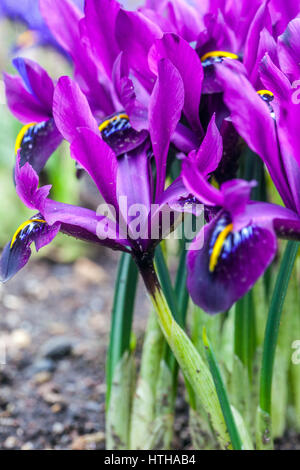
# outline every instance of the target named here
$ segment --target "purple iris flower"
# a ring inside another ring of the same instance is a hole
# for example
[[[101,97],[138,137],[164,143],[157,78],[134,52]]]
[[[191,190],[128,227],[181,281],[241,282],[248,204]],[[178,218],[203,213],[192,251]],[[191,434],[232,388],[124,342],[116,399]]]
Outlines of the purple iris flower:
[[[288,25],[286,29],[283,34],[279,36],[277,44],[277,49],[279,66],[282,71],[289,79],[292,84],[295,80],[299,80],[300,74],[300,42],[299,44],[300,36],[300,17],[299,17],[292,20]],[[273,62],[274,60],[272,56]]]
[[[277,51],[276,43],[278,35],[282,33],[287,24],[300,13],[300,7],[294,0],[290,0],[283,6],[281,0],[267,1],[258,0],[249,4],[249,2],[215,2],[216,6],[213,12],[205,16],[206,29],[198,36],[196,49],[200,55],[205,70],[204,93],[214,93],[218,91],[223,91],[222,86],[215,75],[215,67],[221,64],[227,66],[224,58],[240,60],[243,64],[252,84],[260,89],[261,85],[259,77],[259,63],[267,52],[274,62]]]
[[[41,14],[56,40],[64,50],[71,58],[74,70],[74,77],[88,99],[93,112],[100,119],[107,115],[111,114],[115,111],[114,96],[112,89],[111,80],[103,72],[103,66],[100,61],[96,61],[86,34],[84,24],[85,18],[83,12],[76,7],[71,0],[61,0],[55,4],[54,9],[52,0],[39,0]],[[112,29],[110,35],[114,34]],[[92,4],[89,0],[88,4]]]
[[[63,138],[58,131],[53,119],[52,111],[54,84],[44,69],[29,59],[17,58],[13,62],[21,77],[5,75],[6,95],[8,105],[13,115],[26,125],[21,129],[16,141],[16,151],[21,148],[21,165],[28,161],[39,174],[50,156],[61,142]],[[107,115],[111,114],[121,107],[118,101],[111,82],[103,75],[101,65],[94,60],[89,51],[89,46],[84,43],[80,31],[80,24],[83,14],[71,1],[63,0],[53,10],[53,2],[40,1],[40,9],[49,25],[53,30],[53,34],[63,50],[73,59],[75,77],[87,97],[94,113],[100,122]]]
[[[29,162],[38,174],[42,170],[51,154],[52,154],[62,141],[62,137],[55,124],[52,111],[54,87],[54,83],[45,70],[36,63],[28,59],[16,58],[12,61],[21,76],[15,76],[4,74],[7,104],[12,114],[24,124],[16,140],[15,151],[20,150],[20,159],[21,165]]]
[[[149,133],[133,130],[127,115],[114,115],[99,126],[92,113],[87,100],[77,84],[67,77],[61,78],[55,90],[53,112],[57,126],[62,134],[71,144],[71,155],[87,172],[95,182],[104,199],[114,210],[118,220],[84,208],[59,203],[48,198],[50,186],[38,187],[38,176],[30,164],[20,165],[20,151],[18,155],[15,176],[17,193],[25,205],[37,213],[32,218],[21,225],[3,251],[0,264],[2,282],[8,280],[26,264],[30,255],[30,245],[33,241],[38,249],[51,241],[59,231],[86,240],[107,245],[115,249],[131,252],[138,261],[145,256],[152,256],[154,248],[164,234],[160,233],[160,223],[159,214],[168,203],[168,199],[164,190],[165,182],[167,156],[171,138],[179,121],[184,103],[184,89],[180,74],[168,59],[162,59],[158,65],[158,77],[150,98],[148,119]],[[133,237],[132,233],[130,208],[135,204],[142,204],[146,210],[139,221],[141,236]],[[159,236],[153,239],[143,234],[153,233],[152,229],[157,229]],[[156,172],[155,185],[151,166],[155,161]],[[127,207],[122,206],[122,197],[126,197]],[[156,204],[156,211],[150,211],[152,202]],[[173,196],[173,191],[167,193],[170,200]],[[127,224],[125,237],[123,221]]]
[[[198,6],[198,2],[175,2],[177,9],[186,10],[204,18],[203,24],[193,36],[197,41],[196,50],[188,43],[187,39],[191,40],[192,35],[181,37],[177,27],[173,33],[164,33],[162,37],[157,37],[156,25],[148,29],[149,43],[151,35],[153,44],[148,53],[148,63],[143,66],[144,75],[148,65],[151,71],[155,73],[155,62],[158,57],[168,57],[180,72],[185,86],[185,106],[184,110],[190,126],[198,136],[203,137],[202,125],[206,125],[214,112],[216,116],[216,121],[224,140],[224,157],[216,174],[218,182],[222,182],[234,177],[238,166],[237,162],[242,150],[239,135],[229,121],[223,120],[230,115],[219,92],[223,90],[223,82],[219,80],[217,70],[222,76],[222,70],[230,62],[236,62],[242,73],[246,75],[248,71],[252,83],[259,89],[263,88],[259,75],[259,63],[267,51],[273,58],[276,54],[276,42],[272,35],[272,22],[267,2],[259,1],[250,6],[244,2],[240,2],[233,5],[226,2],[214,2],[209,7],[202,4],[201,15]],[[135,43],[134,35],[137,28],[132,26],[137,18],[133,13],[123,13],[119,18],[118,22],[120,34],[124,37],[126,26],[129,33],[130,41],[122,46],[125,53],[130,54],[140,64],[144,61],[138,57],[139,49]],[[147,2],[145,9],[140,10],[153,22],[153,16],[149,15],[149,8],[165,18],[170,18],[162,13],[173,10],[169,2]],[[187,26],[191,15],[187,14],[181,16],[181,21]],[[194,79],[195,75],[202,78],[198,81]],[[143,58],[148,51],[143,50]],[[173,18],[172,25],[177,24]],[[161,25],[162,30],[168,26]]]
[[[281,35],[286,29],[290,21],[295,18],[299,15],[300,9],[299,2],[296,0],[270,0],[269,7],[272,19],[273,27],[274,31],[277,36]]]
[[[293,121],[298,121],[299,111],[297,106],[293,102],[293,89],[287,77],[277,68],[268,55],[262,61],[260,78],[265,85],[265,90],[257,92],[244,74],[239,72],[232,62],[218,74],[218,79],[222,82],[224,89],[224,101],[230,111],[231,120],[239,134],[243,137],[251,149],[261,157],[265,163],[276,187],[285,205],[300,214],[300,198],[298,189],[300,180],[299,151],[299,146],[297,134]]]
[[[127,113],[133,126],[139,130],[147,128],[147,108],[157,73],[157,61],[163,57],[152,58],[153,73],[149,70],[151,84],[146,91],[137,78],[143,79],[136,67],[144,50],[143,48],[137,56],[138,62],[129,61],[127,54],[121,51],[115,36],[117,18],[129,20],[117,1],[101,0],[102,11],[100,15],[99,2],[92,0],[86,3],[85,16],[68,0],[61,0],[54,10],[51,0],[40,0],[41,11],[54,36],[58,42],[70,56],[73,62],[75,79],[88,99],[93,114],[99,123],[105,121],[106,117],[123,110]],[[39,174],[52,153],[62,140],[52,119],[53,84],[45,71],[35,63],[26,59],[14,59],[14,64],[22,78],[23,82],[17,77],[5,75],[7,101],[12,113],[25,124],[17,139],[16,150],[21,147],[21,165],[27,160]],[[176,147],[187,152],[198,146],[202,131],[198,116],[202,79],[200,62],[195,52],[189,52],[189,45],[180,43],[177,49],[183,58],[186,51],[191,60],[186,60],[179,69],[185,71],[185,76],[192,78],[186,82],[186,95],[184,111],[194,129],[194,132],[179,122],[172,140]],[[132,17],[135,28],[142,33],[145,21],[143,14]],[[197,84],[193,84],[191,71],[200,73]],[[176,66],[181,63],[177,60]]]
[[[117,77],[121,81],[117,89],[117,98],[130,117],[134,125],[138,126],[143,117],[144,112],[139,104],[135,109],[128,109],[132,104],[132,100],[128,103],[132,96],[132,88],[136,95],[137,103],[143,103],[146,109],[157,75],[157,61],[163,58],[169,59],[180,72],[185,83],[185,97],[184,116],[191,129],[190,133],[180,125],[174,138],[178,138],[178,144],[184,133],[184,141],[188,134],[193,143],[190,149],[199,145],[199,138],[203,137],[203,133],[199,119],[199,108],[203,75],[201,63],[196,53],[184,38],[174,34],[165,35],[159,24],[146,16],[143,11],[127,11],[121,8],[119,3],[115,0],[88,0],[85,7],[85,15],[80,24],[83,41],[89,45],[94,59],[108,79],[115,81]],[[197,74],[197,81],[193,78]]]
[[[218,64],[222,64],[224,57],[242,61],[249,72],[255,74],[258,62],[263,55],[267,48],[271,47],[273,39],[272,21],[268,6],[268,2],[259,0],[250,3],[243,1],[239,2],[225,1],[202,2],[195,0],[187,1],[178,0],[174,1],[146,2],[145,8],[141,8],[142,13],[160,26],[163,32],[173,32],[188,42],[192,43],[203,64],[205,75],[203,87],[203,93],[215,93],[222,90],[214,75],[214,67]]]
[[[300,217],[293,211],[283,207],[267,203],[254,202],[250,200],[250,192],[255,182],[247,182],[243,180],[231,180],[221,185],[220,190],[209,184],[207,172],[203,173],[203,161],[210,160],[211,155],[216,152],[215,161],[220,160],[222,153],[222,143],[220,135],[215,127],[213,134],[210,130],[210,138],[205,140],[196,155],[192,153],[183,162],[182,178],[188,192],[208,207],[217,209],[217,215],[203,228],[194,241],[188,256],[188,288],[194,302],[207,312],[213,314],[227,310],[252,287],[274,258],[277,247],[276,236],[285,238],[300,239]],[[203,246],[199,245],[204,240]]]
[[[149,1],[140,11],[159,26],[163,32],[172,32],[189,42],[192,42],[203,64],[205,75],[202,92],[211,94],[222,91],[222,85],[218,81],[215,75],[215,66],[226,66],[225,57],[243,62],[251,82],[260,88],[258,70],[260,61],[267,51],[273,60],[276,53],[276,42],[278,35],[283,33],[289,22],[295,18],[300,12],[300,8],[297,0],[288,0],[285,5],[281,0],[262,1],[258,0],[250,3],[245,1],[237,2],[218,0],[210,2],[201,2],[194,0],[188,2],[180,0],[173,2],[166,0],[161,2]],[[292,50],[297,49],[297,41],[290,45]],[[295,27],[291,24],[290,29]],[[290,33],[286,31],[286,36]]]
[[[299,239],[299,153],[300,145],[299,110],[293,99],[294,91],[289,81],[297,77],[300,57],[296,46],[299,26],[297,18],[289,24],[287,31],[278,40],[280,46],[277,53],[275,40],[269,42],[269,52],[258,66],[260,59],[256,59],[255,68],[248,74],[245,65],[224,57],[222,67],[217,64],[214,71],[216,81],[224,92],[223,99],[229,111],[231,120],[236,129],[252,149],[262,157],[285,204],[288,209],[264,203],[250,202],[250,184],[237,180],[223,184],[219,191],[208,184],[202,172],[191,158],[184,162],[183,179],[188,191],[209,207],[213,206],[219,209],[218,216],[211,221],[195,241],[194,249],[188,255],[189,278],[188,283],[193,300],[205,310],[212,313],[226,310],[248,291],[272,260],[276,251],[276,235],[280,237]],[[204,247],[196,251],[198,242],[204,235]],[[271,38],[265,30],[260,38]],[[279,65],[286,72],[287,76],[280,70]],[[259,56],[265,51],[262,46]]]

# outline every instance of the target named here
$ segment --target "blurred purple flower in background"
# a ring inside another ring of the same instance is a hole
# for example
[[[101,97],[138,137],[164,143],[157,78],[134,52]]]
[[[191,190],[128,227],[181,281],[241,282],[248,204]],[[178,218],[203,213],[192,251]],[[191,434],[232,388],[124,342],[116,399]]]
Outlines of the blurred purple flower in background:
[[[1,0],[0,7],[0,18],[9,18],[11,21],[23,23],[28,29],[19,36],[15,49],[18,50],[30,47],[37,45],[53,47],[61,53],[65,54],[65,52],[61,46],[56,41],[41,15],[39,4],[39,0],[24,0],[20,1],[14,0]],[[82,10],[84,5],[84,0],[72,0],[75,5]]]

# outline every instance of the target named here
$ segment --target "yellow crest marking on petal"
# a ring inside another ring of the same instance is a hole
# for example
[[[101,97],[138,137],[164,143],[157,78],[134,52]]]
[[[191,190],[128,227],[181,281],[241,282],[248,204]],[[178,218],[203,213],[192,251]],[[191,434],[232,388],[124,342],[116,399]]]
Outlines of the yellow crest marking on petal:
[[[129,120],[129,118],[127,114],[120,114],[115,116],[114,116],[111,118],[106,120],[99,125],[99,131],[101,132],[112,122],[119,119],[124,119]]]
[[[31,30],[27,30],[18,36],[17,41],[17,46],[19,46],[21,48],[30,47],[34,45],[36,41],[37,37],[35,32]]]
[[[46,221],[42,219],[29,219],[20,225],[13,236],[13,239],[12,237],[10,248],[12,248],[17,238],[17,237],[22,230],[31,223],[33,222],[37,222],[46,223]]]
[[[35,125],[37,124],[35,123],[30,123],[25,125],[24,125],[20,131],[16,139],[15,146],[15,153],[16,155],[18,151],[21,147],[22,141],[28,129],[29,129]]]
[[[231,223],[224,228],[218,236],[214,245],[212,253],[210,257],[209,264],[209,272],[213,272],[217,264],[222,248],[226,238],[228,235],[233,229],[233,224]]]
[[[259,90],[258,89],[257,94],[264,96],[262,95],[268,95],[272,97],[274,97],[274,95],[271,91],[267,90]]]
[[[236,54],[230,52],[222,51],[210,51],[212,52],[208,52],[201,57],[201,62],[204,62],[207,58],[214,57],[220,57],[234,59],[239,59],[239,56]]]

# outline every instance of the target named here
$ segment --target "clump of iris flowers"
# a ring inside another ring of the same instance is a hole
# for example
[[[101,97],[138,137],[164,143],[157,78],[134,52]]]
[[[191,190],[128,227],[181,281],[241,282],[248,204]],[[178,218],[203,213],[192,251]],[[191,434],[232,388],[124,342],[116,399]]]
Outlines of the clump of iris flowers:
[[[19,57],[12,61],[19,75],[4,75],[8,108],[25,125],[16,139],[14,181],[18,197],[35,214],[18,228],[4,249],[0,262],[1,281],[6,282],[28,263],[33,242],[37,250],[50,243],[59,232],[122,252],[115,294],[107,368],[107,440],[109,448],[145,449],[171,446],[179,366],[185,378],[190,409],[190,428],[195,448],[214,448],[216,441],[221,448],[248,449],[272,447],[273,438],[282,435],[287,426],[288,386],[294,389],[292,407],[300,414],[300,390],[297,371],[289,369],[288,353],[293,331],[300,334],[299,309],[286,313],[285,332],[279,331],[281,315],[300,240],[299,158],[300,142],[298,85],[300,56],[300,10],[297,2],[272,0],[248,2],[147,1],[137,11],[128,11],[115,0],[87,0],[83,2],[40,0],[33,17],[25,10],[4,2],[0,13],[23,20],[39,34],[41,44],[50,42],[72,62],[73,74],[54,81],[41,66],[31,60]],[[88,174],[105,202],[99,210],[70,205],[50,199],[50,185],[39,186],[39,176],[49,158],[64,139],[70,144],[70,155],[79,171]],[[133,368],[134,356],[130,340],[138,271],[142,277],[156,313],[149,317],[138,380]],[[178,269],[174,286],[168,268],[168,237],[178,226],[192,224],[201,213],[204,222],[191,242],[177,241]],[[278,389],[271,402],[274,360],[282,374],[294,382]],[[274,262],[282,250],[281,238],[289,241],[278,269]],[[191,340],[186,331],[186,315],[190,313]],[[298,278],[294,275],[292,295],[297,296]],[[167,213],[170,220],[166,231],[162,220]],[[278,338],[281,363],[275,353]],[[292,424],[300,427],[298,415]]]

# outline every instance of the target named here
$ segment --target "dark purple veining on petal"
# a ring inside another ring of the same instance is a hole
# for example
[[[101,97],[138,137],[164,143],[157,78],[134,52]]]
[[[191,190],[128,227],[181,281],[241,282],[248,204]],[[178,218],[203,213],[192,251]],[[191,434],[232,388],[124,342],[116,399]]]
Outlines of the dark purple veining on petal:
[[[218,236],[231,219],[228,215],[223,213],[204,228],[204,234],[204,246],[198,250],[191,250],[188,254],[188,287],[193,301],[207,312],[213,314],[227,310],[250,289],[272,260],[276,251],[276,238],[270,230],[256,225],[249,225],[238,231],[231,231],[227,236],[224,242],[216,264],[212,272],[208,269],[212,251]],[[194,248],[199,240],[199,236],[194,243]]]
[[[26,131],[22,140],[20,148],[20,165],[22,166],[28,162],[38,174],[44,167],[48,159],[54,151],[55,151],[62,141],[62,137],[55,124],[53,118],[33,125]]]
[[[50,243],[56,236],[60,228],[60,224],[57,223],[51,226],[47,224],[40,214],[38,214],[25,222],[16,232],[13,238],[5,247],[2,253],[0,261],[0,282],[6,282],[11,278],[21,269],[26,265],[31,255],[30,245],[34,242],[37,250]]]
[[[132,128],[127,115],[123,112],[119,113],[116,113],[108,117],[101,123],[99,127],[103,140],[110,146],[117,156],[119,156],[140,146],[148,137],[148,132],[144,130],[138,131]]]

